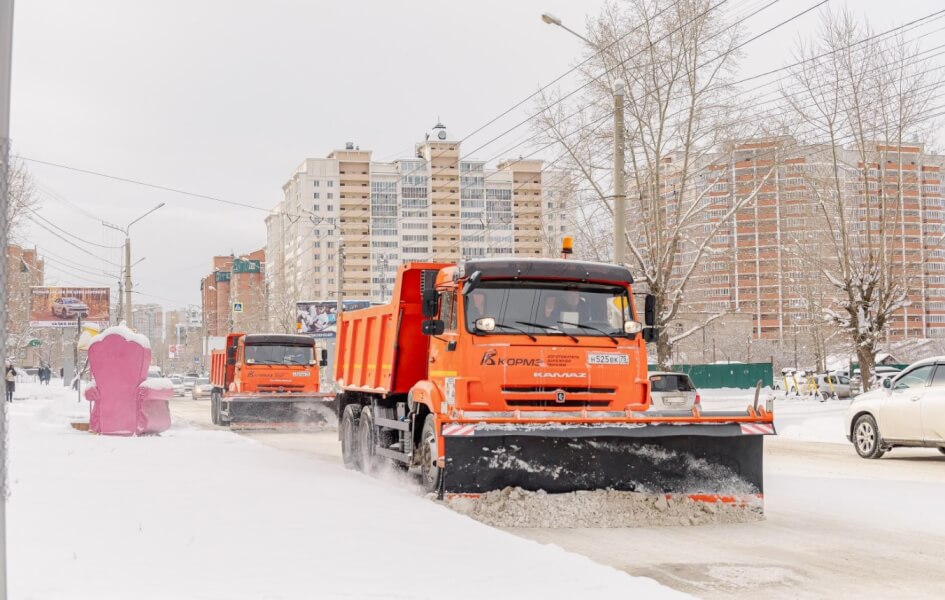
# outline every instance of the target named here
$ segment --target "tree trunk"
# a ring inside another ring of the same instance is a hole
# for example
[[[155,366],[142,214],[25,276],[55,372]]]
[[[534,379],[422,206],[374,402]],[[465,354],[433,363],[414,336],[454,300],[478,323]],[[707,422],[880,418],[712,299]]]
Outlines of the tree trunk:
[[[873,343],[868,343],[860,342],[857,348],[857,353],[860,366],[861,385],[864,392],[872,388],[872,374],[874,367],[875,354]]]

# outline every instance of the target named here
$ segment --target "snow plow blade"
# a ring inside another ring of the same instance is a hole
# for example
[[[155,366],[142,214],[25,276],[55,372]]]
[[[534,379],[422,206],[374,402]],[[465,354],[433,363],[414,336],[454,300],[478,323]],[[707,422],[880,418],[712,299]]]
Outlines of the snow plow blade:
[[[334,395],[323,395],[290,397],[285,395],[232,397],[224,399],[220,417],[234,429],[293,429],[322,428],[336,423],[332,408]]]
[[[774,433],[773,425],[769,423],[745,427],[739,423],[713,424],[578,425],[557,427],[508,425],[479,425],[470,434],[468,425],[460,435],[450,435],[450,425],[443,426],[444,456],[441,489],[445,494],[475,494],[511,487],[551,493],[606,489],[654,494],[682,494],[705,499],[760,498],[763,493],[763,434]]]

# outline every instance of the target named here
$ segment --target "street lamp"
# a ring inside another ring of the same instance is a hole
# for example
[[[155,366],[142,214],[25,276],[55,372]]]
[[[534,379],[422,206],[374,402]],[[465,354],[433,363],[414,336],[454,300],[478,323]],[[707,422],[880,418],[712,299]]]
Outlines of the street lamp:
[[[127,312],[126,319],[130,321],[132,313],[131,307],[132,305],[131,298],[132,288],[131,269],[132,265],[131,260],[131,255],[130,230],[131,226],[162,207],[166,204],[162,202],[156,206],[143,214],[129,223],[124,228],[104,221],[102,221],[103,226],[111,228],[125,234],[125,268],[124,281],[125,309]]]
[[[614,143],[612,184],[613,188],[614,216],[614,230],[613,234],[614,252],[614,263],[620,265],[626,264],[626,244],[625,235],[626,213],[626,202],[624,172],[625,153],[624,130],[624,83],[620,80],[616,80],[613,85],[614,121]],[[581,40],[597,52],[601,54],[601,50],[596,44],[577,32],[564,25],[560,19],[549,13],[542,13],[541,18],[546,24],[558,26]]]

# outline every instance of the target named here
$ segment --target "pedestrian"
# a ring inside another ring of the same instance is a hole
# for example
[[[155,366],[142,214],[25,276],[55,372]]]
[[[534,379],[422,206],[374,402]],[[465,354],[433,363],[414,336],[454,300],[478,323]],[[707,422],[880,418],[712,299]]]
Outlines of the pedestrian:
[[[64,367],[61,367],[59,371],[60,377],[60,379],[63,379],[64,377]]]
[[[43,373],[43,383],[48,386],[50,382],[51,378],[51,367],[43,365],[42,369]]]
[[[6,402],[12,402],[15,389],[16,371],[12,362],[8,362],[5,372],[6,394]]]

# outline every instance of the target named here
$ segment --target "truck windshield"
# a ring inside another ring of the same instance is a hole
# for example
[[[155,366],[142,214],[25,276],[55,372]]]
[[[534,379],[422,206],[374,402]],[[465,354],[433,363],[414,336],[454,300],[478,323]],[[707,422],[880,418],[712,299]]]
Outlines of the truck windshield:
[[[465,299],[465,319],[468,332],[476,332],[475,320],[485,317],[493,317],[497,324],[496,334],[511,335],[561,335],[565,333],[575,336],[624,336],[623,322],[632,318],[627,289],[619,286],[583,283],[579,284],[531,281],[482,281]],[[520,329],[522,333],[506,327],[499,327],[503,324]]]
[[[283,345],[246,345],[245,350],[245,360],[246,364],[293,365],[309,365],[313,358],[313,348],[309,346]]]

